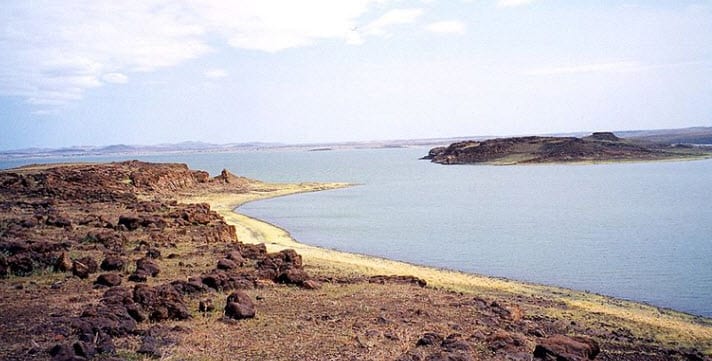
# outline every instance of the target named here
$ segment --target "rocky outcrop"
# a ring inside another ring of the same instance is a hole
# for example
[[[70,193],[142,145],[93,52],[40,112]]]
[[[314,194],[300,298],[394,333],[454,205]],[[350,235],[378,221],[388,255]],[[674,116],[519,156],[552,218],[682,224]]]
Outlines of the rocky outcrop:
[[[582,138],[570,137],[541,137],[537,136],[490,139],[482,141],[466,141],[454,143],[446,147],[439,147],[431,149],[423,159],[442,164],[464,164],[483,163],[506,164],[595,161],[626,160],[650,160],[700,155],[693,153],[688,154],[663,145],[656,145],[630,141],[620,138],[609,132],[596,132],[590,136]]]
[[[174,191],[195,186],[200,183],[205,183],[209,181],[209,173],[202,171],[191,171],[186,164],[159,164],[147,163],[136,161],[127,162],[128,166],[134,169],[128,176],[134,186],[152,191]]]

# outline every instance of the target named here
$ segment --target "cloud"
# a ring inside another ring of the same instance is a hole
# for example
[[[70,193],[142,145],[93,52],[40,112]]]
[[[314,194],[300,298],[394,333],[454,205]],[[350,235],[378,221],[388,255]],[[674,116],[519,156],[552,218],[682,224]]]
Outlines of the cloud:
[[[107,73],[102,76],[102,80],[103,80],[108,83],[120,84],[124,84],[128,82],[128,77],[125,75],[121,73],[117,73],[113,72],[115,73]]]
[[[88,89],[100,86],[105,82],[118,83],[127,82],[126,73],[152,70],[176,65],[186,60],[202,56],[211,50],[200,38],[203,28],[182,18],[180,9],[154,1],[125,1],[119,2],[82,0],[71,3],[42,0],[30,2],[19,1],[4,1],[0,21],[3,25],[0,38],[0,95],[23,97],[31,104],[48,107],[56,107],[82,98],[84,92]]]
[[[388,11],[384,0],[353,0],[349,1],[317,0],[290,1],[270,0],[209,1],[205,0],[136,0],[114,1],[106,0],[38,1],[6,0],[0,16],[0,96],[17,96],[41,107],[56,107],[81,99],[85,91],[109,83],[126,83],[131,73],[153,71],[174,66],[219,50],[214,47],[229,46],[236,48],[270,52],[311,45],[321,40],[330,39],[352,44],[363,43],[363,36],[388,36],[390,27],[414,22],[422,13],[422,9],[397,9]],[[367,14],[374,21],[368,22],[360,18]]]
[[[436,33],[449,34],[464,34],[466,30],[465,24],[459,21],[441,21],[437,22],[431,23],[425,27],[428,31]]]
[[[363,31],[365,34],[372,35],[385,36],[389,35],[388,30],[392,26],[406,24],[415,22],[418,17],[423,14],[423,10],[418,8],[414,8],[412,9],[394,9],[389,11],[380,17],[366,25]]]
[[[497,6],[502,7],[515,7],[529,4],[533,2],[535,0],[498,0],[497,2]]]
[[[216,69],[210,69],[206,71],[204,73],[207,78],[214,79],[224,78],[228,76],[228,74],[224,69],[220,69],[214,68]]]

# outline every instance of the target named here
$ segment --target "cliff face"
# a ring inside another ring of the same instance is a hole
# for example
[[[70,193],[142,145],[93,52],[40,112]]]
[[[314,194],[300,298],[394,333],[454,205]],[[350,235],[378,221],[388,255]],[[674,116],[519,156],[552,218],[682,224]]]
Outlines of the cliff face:
[[[685,152],[675,147],[657,144],[636,143],[620,138],[609,132],[598,132],[584,138],[568,137],[541,137],[535,136],[491,139],[483,141],[467,141],[454,143],[447,147],[432,148],[424,158],[442,164],[466,164],[479,163],[502,164],[602,161],[629,160],[650,160],[689,157],[702,155],[704,150],[689,150]]]
[[[26,167],[0,173],[0,192],[10,194],[20,194],[29,196],[50,197],[56,199],[93,201],[100,202],[107,201],[134,200],[139,193],[166,193],[189,188],[209,182],[210,178],[208,172],[191,170],[184,164],[168,164],[148,163],[137,161],[127,161],[108,165],[86,164],[34,167]]]

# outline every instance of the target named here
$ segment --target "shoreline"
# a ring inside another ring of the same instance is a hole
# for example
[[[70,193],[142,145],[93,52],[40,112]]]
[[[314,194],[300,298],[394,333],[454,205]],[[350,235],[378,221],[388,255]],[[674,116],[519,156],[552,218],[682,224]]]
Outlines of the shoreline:
[[[211,193],[189,197],[180,201],[187,202],[206,202],[230,224],[235,226],[238,240],[244,243],[264,243],[270,253],[291,247],[302,255],[307,270],[316,275],[361,276],[388,275],[412,275],[427,281],[429,287],[458,293],[499,298],[511,298],[524,297],[541,298],[555,303],[564,304],[568,312],[552,307],[543,307],[537,311],[547,315],[570,316],[586,319],[592,314],[614,319],[650,338],[663,342],[679,339],[690,339],[701,344],[712,344],[712,318],[691,314],[634,301],[560,287],[532,283],[419,265],[377,257],[328,249],[300,243],[292,237],[288,231],[270,223],[241,214],[235,208],[250,202],[295,194],[346,188],[355,185],[344,183],[320,183],[272,184],[257,182],[258,187],[245,193]],[[712,352],[712,348],[705,351]]]

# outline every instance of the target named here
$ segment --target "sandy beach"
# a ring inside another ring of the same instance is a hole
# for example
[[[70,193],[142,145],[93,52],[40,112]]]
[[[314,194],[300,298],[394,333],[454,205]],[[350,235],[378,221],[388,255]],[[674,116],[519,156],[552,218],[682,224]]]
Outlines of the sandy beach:
[[[553,302],[557,307],[542,305],[535,311],[554,317],[565,317],[575,322],[579,320],[584,321],[594,318],[604,318],[613,320],[633,330],[640,336],[665,344],[693,343],[707,352],[712,351],[712,320],[639,303],[570,289],[527,283],[504,279],[421,266],[387,259],[326,249],[303,244],[292,238],[288,231],[268,223],[239,213],[235,209],[248,202],[306,192],[325,191],[351,186],[343,183],[261,184],[258,189],[239,194],[221,193],[192,197],[183,201],[210,203],[212,209],[223,216],[228,223],[235,226],[239,241],[246,243],[264,243],[271,252],[287,249],[294,249],[303,256],[306,269],[316,275],[412,275],[426,280],[429,287],[462,293],[496,298],[515,299],[519,297],[537,297]]]

